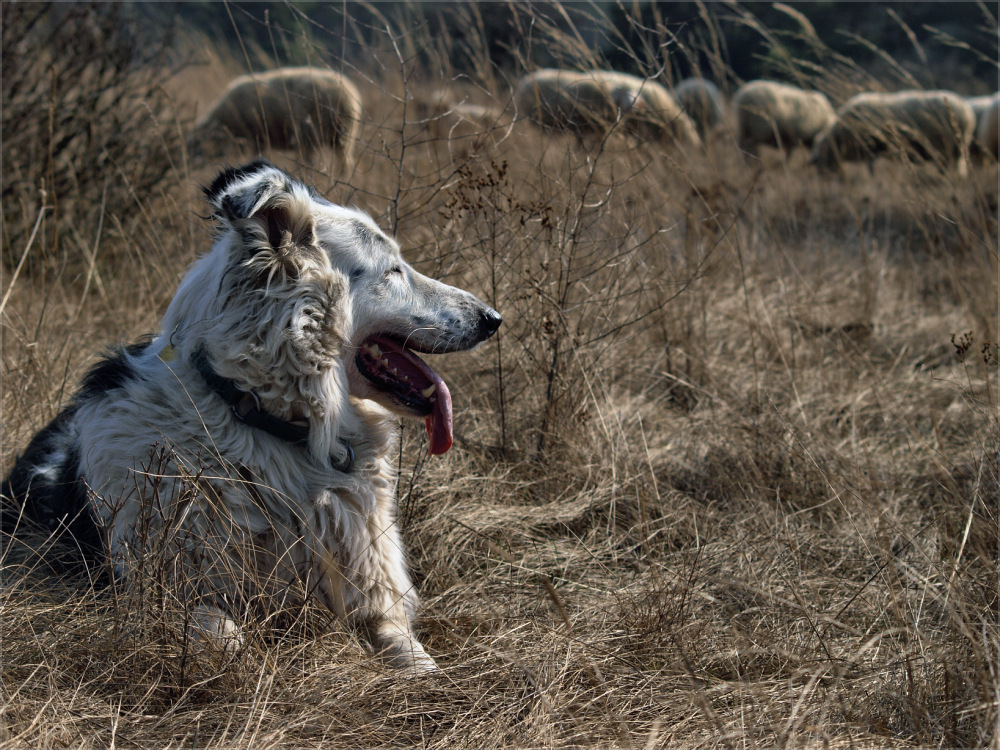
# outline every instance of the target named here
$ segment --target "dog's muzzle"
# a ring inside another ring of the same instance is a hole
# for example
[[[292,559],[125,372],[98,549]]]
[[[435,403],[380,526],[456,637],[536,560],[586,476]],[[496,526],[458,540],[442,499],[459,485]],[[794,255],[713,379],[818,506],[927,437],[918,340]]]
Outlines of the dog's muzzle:
[[[452,425],[453,421],[451,394],[445,382],[416,352],[446,353],[472,348],[495,334],[502,322],[501,314],[479,302],[478,318],[467,334],[447,348],[436,346],[416,333],[403,337],[397,334],[385,333],[366,337],[358,347],[355,362],[358,371],[378,392],[376,400],[400,415],[425,419],[431,454],[443,454],[449,450],[453,441]]]

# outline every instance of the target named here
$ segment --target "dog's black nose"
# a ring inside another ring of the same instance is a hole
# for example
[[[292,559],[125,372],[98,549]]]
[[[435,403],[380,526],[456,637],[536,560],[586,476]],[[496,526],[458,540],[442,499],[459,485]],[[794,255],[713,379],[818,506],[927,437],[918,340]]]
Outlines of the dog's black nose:
[[[484,338],[491,336],[497,331],[502,322],[502,318],[498,312],[490,308],[486,308],[480,312],[479,329]]]

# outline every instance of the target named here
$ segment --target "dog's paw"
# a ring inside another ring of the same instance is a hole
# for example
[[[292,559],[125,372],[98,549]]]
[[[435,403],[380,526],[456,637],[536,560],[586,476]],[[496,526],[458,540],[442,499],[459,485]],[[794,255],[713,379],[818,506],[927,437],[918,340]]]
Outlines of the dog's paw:
[[[199,605],[194,612],[190,625],[189,630],[195,641],[212,645],[227,654],[234,654],[244,646],[244,637],[242,629],[229,617],[222,611],[214,606],[204,605]]]
[[[435,671],[439,668],[434,660],[417,640],[411,636],[398,634],[380,635],[375,641],[375,651],[386,663],[393,667],[412,674],[420,674]]]

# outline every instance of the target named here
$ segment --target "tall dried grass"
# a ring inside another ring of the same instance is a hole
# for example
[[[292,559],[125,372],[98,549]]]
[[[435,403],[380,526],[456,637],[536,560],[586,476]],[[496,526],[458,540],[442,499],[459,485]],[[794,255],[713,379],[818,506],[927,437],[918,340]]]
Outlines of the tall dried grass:
[[[510,82],[467,37],[475,63],[458,72],[441,45],[397,29],[385,18],[364,31],[373,45],[368,69],[355,71],[367,103],[361,159],[347,176],[288,152],[271,155],[337,201],[357,203],[393,230],[421,270],[472,290],[504,313],[505,325],[488,347],[436,363],[452,386],[457,410],[455,448],[444,458],[427,460],[421,429],[406,424],[400,459],[400,518],[423,603],[421,635],[443,670],[406,680],[368,656],[359,637],[312,604],[277,623],[249,621],[247,645],[235,653],[219,653],[187,636],[191,607],[161,574],[166,563],[152,546],[144,573],[127,589],[95,590],[77,579],[51,577],[20,545],[6,545],[0,603],[3,642],[0,730],[4,746],[323,747],[392,746],[995,746],[998,741],[998,599],[997,166],[981,165],[962,183],[920,166],[884,162],[845,181],[818,176],[796,154],[765,169],[744,162],[725,138],[706,155],[659,151],[615,133],[595,143],[541,133],[524,121],[449,141],[431,137],[412,104],[446,82],[473,103],[507,103]],[[130,203],[107,203],[105,226],[137,204],[142,220],[134,232],[102,237],[101,250],[117,260],[97,284],[28,267],[12,279],[16,259],[31,249],[23,232],[4,255],[2,464],[5,468],[65,399],[98,347],[152,329],[185,265],[210,242],[194,186],[212,178],[216,165],[195,165]],[[526,40],[582,65],[581,37],[545,20],[546,6],[522,22]],[[104,193],[93,187],[74,196],[75,205],[96,206]],[[636,51],[655,74],[663,49]],[[706,29],[706,48],[718,50],[718,29]],[[99,231],[84,211],[79,230]]]

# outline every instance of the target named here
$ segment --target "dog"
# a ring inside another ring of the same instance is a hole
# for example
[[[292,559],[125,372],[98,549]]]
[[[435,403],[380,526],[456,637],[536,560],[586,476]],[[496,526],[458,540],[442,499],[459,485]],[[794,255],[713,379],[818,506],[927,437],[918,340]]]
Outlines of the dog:
[[[190,267],[167,310],[159,334],[109,353],[88,372],[70,404],[35,436],[4,482],[3,493],[25,517],[53,532],[68,533],[82,551],[102,554],[115,578],[127,578],[155,534],[168,538],[189,581],[198,634],[229,645],[241,643],[249,601],[287,596],[296,580],[332,612],[370,633],[373,650],[395,666],[418,672],[437,668],[413,632],[417,601],[395,519],[395,471],[391,460],[398,438],[398,416],[426,420],[430,454],[444,454],[452,445],[452,403],[447,384],[416,353],[449,353],[471,349],[497,332],[502,316],[470,293],[421,275],[401,258],[399,246],[362,211],[332,204],[311,188],[262,159],[224,170],[205,191],[219,229],[210,252]]]

